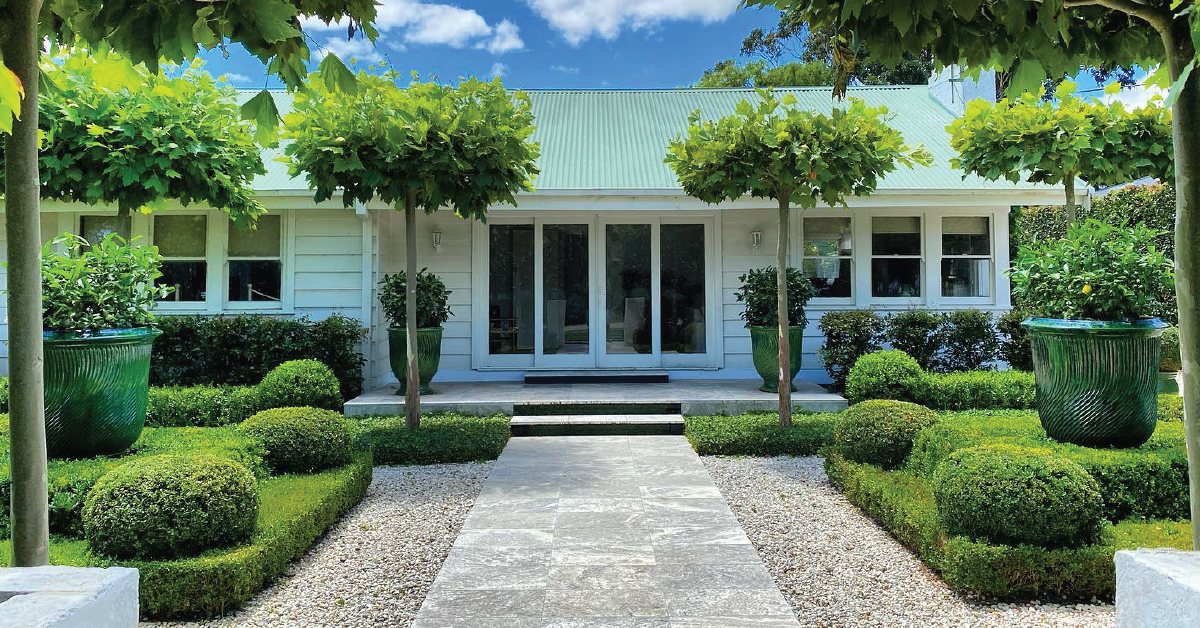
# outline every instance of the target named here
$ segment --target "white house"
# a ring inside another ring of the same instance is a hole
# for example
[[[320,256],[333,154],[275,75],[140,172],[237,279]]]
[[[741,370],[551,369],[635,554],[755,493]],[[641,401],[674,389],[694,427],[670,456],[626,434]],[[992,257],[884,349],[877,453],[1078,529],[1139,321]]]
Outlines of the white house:
[[[685,130],[689,113],[698,108],[706,118],[730,114],[737,102],[756,95],[740,88],[638,90],[530,91],[542,152],[536,192],[519,196],[519,207],[493,207],[486,223],[464,221],[448,210],[419,218],[419,265],[441,276],[450,289],[453,315],[446,327],[438,381],[516,379],[529,370],[664,369],[674,377],[752,378],[749,337],[733,294],[746,269],[773,265],[776,213],[772,200],[745,199],[712,207],[683,194],[663,158],[668,140]],[[810,305],[802,378],[826,380],[816,352],[822,339],[815,321],[826,311],[838,309],[977,308],[999,312],[1008,309],[1008,210],[1015,205],[1063,203],[1062,189],[965,178],[948,166],[952,153],[946,128],[961,107],[964,93],[980,89],[944,73],[929,86],[854,87],[848,95],[891,109],[894,124],[911,144],[922,143],[934,154],[935,165],[890,173],[874,196],[852,201],[850,207],[796,211],[791,237],[792,264],[806,270],[821,291]],[[403,216],[378,202],[345,210],[338,198],[317,205],[303,180],[289,178],[275,151],[265,157],[270,171],[254,183],[268,211],[256,231],[238,231],[217,209],[176,208],[119,220],[111,209],[44,203],[43,236],[74,230],[90,238],[113,228],[156,243],[165,259],[164,280],[179,287],[161,314],[265,313],[320,318],[336,312],[359,318],[369,330],[365,387],[391,383],[386,330],[375,292],[380,277],[404,268]],[[800,107],[829,111],[834,105],[827,88],[778,89],[796,96]],[[278,93],[280,108],[290,107],[290,96]]]

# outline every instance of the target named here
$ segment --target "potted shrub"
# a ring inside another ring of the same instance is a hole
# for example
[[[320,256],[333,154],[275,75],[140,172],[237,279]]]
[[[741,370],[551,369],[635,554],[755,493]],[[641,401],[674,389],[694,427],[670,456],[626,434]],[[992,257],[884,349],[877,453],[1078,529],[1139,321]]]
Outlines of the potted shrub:
[[[430,383],[440,364],[442,326],[452,313],[448,305],[449,292],[439,277],[423,269],[417,273],[417,337],[419,348],[418,366],[420,378],[420,394],[431,393]],[[406,274],[402,271],[393,275],[386,275],[380,282],[381,288],[379,298],[388,324],[390,365],[393,373],[400,383],[398,394],[405,395],[407,360],[405,323],[406,291]]]
[[[1159,375],[1158,390],[1159,394],[1180,394],[1179,372],[1182,368],[1182,363],[1179,332],[1177,327],[1171,327],[1163,331],[1161,338],[1161,354],[1159,364]]]
[[[746,303],[741,316],[750,332],[753,362],[757,372],[763,380],[760,390],[767,392],[777,392],[780,366],[779,353],[777,303],[777,272],[775,266],[758,269],[752,269],[740,277],[743,286],[735,293],[737,301]],[[801,364],[803,333],[807,323],[804,308],[816,292],[808,278],[798,269],[788,267],[787,274],[790,372],[789,377],[794,378]]]
[[[94,247],[78,235],[64,234],[42,248],[43,335],[45,392],[44,397],[48,455],[52,457],[85,457],[123,452],[138,439],[144,425],[147,411],[151,344],[161,332],[152,326],[155,301],[167,295],[170,289],[153,284],[158,277],[161,260],[156,247],[133,244],[113,233]]]
[[[1011,273],[1014,296],[1030,306],[1032,316],[1024,322],[1030,335],[1040,419],[1049,436],[1060,441],[1095,447],[1136,447],[1150,438],[1156,425],[1156,399],[1160,353],[1160,337],[1167,325],[1160,319],[1146,314],[1156,310],[1158,295],[1166,294],[1173,279],[1170,262],[1152,243],[1159,232],[1145,227],[1113,226],[1094,219],[1070,227],[1065,238],[1036,246],[1022,246]]]

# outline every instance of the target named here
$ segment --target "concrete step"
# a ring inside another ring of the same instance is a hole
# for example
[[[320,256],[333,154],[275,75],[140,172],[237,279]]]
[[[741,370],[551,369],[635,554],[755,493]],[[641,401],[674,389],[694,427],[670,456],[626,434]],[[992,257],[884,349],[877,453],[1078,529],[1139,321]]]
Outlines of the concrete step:
[[[648,370],[628,371],[606,370],[583,370],[579,371],[530,371],[525,374],[524,379],[525,384],[574,384],[669,383],[669,375],[666,371]]]
[[[665,415],[682,414],[681,404],[677,402],[631,402],[600,400],[530,403],[514,403],[513,416],[615,415]]]
[[[516,415],[510,421],[512,436],[612,435],[678,435],[683,433],[684,423],[683,415],[676,413],[668,414],[614,414],[570,415]]]

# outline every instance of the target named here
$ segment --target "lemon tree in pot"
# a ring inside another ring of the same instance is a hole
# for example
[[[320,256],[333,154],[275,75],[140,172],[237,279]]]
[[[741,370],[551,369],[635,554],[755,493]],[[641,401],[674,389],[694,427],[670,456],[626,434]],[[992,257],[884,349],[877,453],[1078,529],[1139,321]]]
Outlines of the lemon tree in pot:
[[[735,294],[737,301],[746,303],[741,316],[750,332],[753,362],[757,372],[763,380],[760,390],[767,392],[778,392],[780,369],[778,339],[779,320],[777,307],[778,299],[777,278],[778,274],[775,266],[750,270],[739,278],[743,285]],[[811,282],[801,271],[795,268],[787,268],[786,273],[788,317],[789,381],[797,374],[801,363],[803,334],[806,326],[805,306],[817,292]]]
[[[417,273],[416,292],[416,306],[418,354],[418,368],[421,394],[431,393],[430,383],[440,364],[442,326],[452,313],[448,304],[448,298],[451,293],[439,277],[423,269]],[[379,298],[388,324],[390,365],[393,373],[400,383],[398,394],[404,395],[407,390],[406,374],[407,370],[406,331],[406,273],[402,271],[393,275],[387,275],[381,280]]]
[[[1032,347],[1039,415],[1048,435],[1057,440],[1092,447],[1137,447],[1150,438],[1156,425],[1156,399],[1162,332],[1169,325],[1147,313],[1157,311],[1159,295],[1168,294],[1173,278],[1171,262],[1153,245],[1158,231],[1141,226],[1115,226],[1093,219],[1069,227],[1066,238],[1034,246],[1022,246],[1011,274],[1014,296],[1029,304],[1033,314],[1026,322]]]
[[[155,299],[166,297],[169,289],[153,283],[160,275],[161,260],[156,247],[126,242],[121,236],[112,233],[94,247],[78,235],[64,234],[42,248],[44,393],[47,452],[50,457],[85,457],[122,452],[139,438],[146,418],[151,344],[161,332],[153,327]]]

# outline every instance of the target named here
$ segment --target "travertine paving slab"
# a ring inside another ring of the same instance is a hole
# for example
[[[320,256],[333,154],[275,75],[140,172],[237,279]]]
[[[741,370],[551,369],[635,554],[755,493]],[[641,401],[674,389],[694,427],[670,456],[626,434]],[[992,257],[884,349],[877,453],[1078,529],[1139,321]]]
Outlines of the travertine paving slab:
[[[522,628],[669,628],[796,627],[800,625],[719,491],[686,440],[680,436],[567,436],[512,439],[499,458],[418,615],[413,628],[517,627]]]

